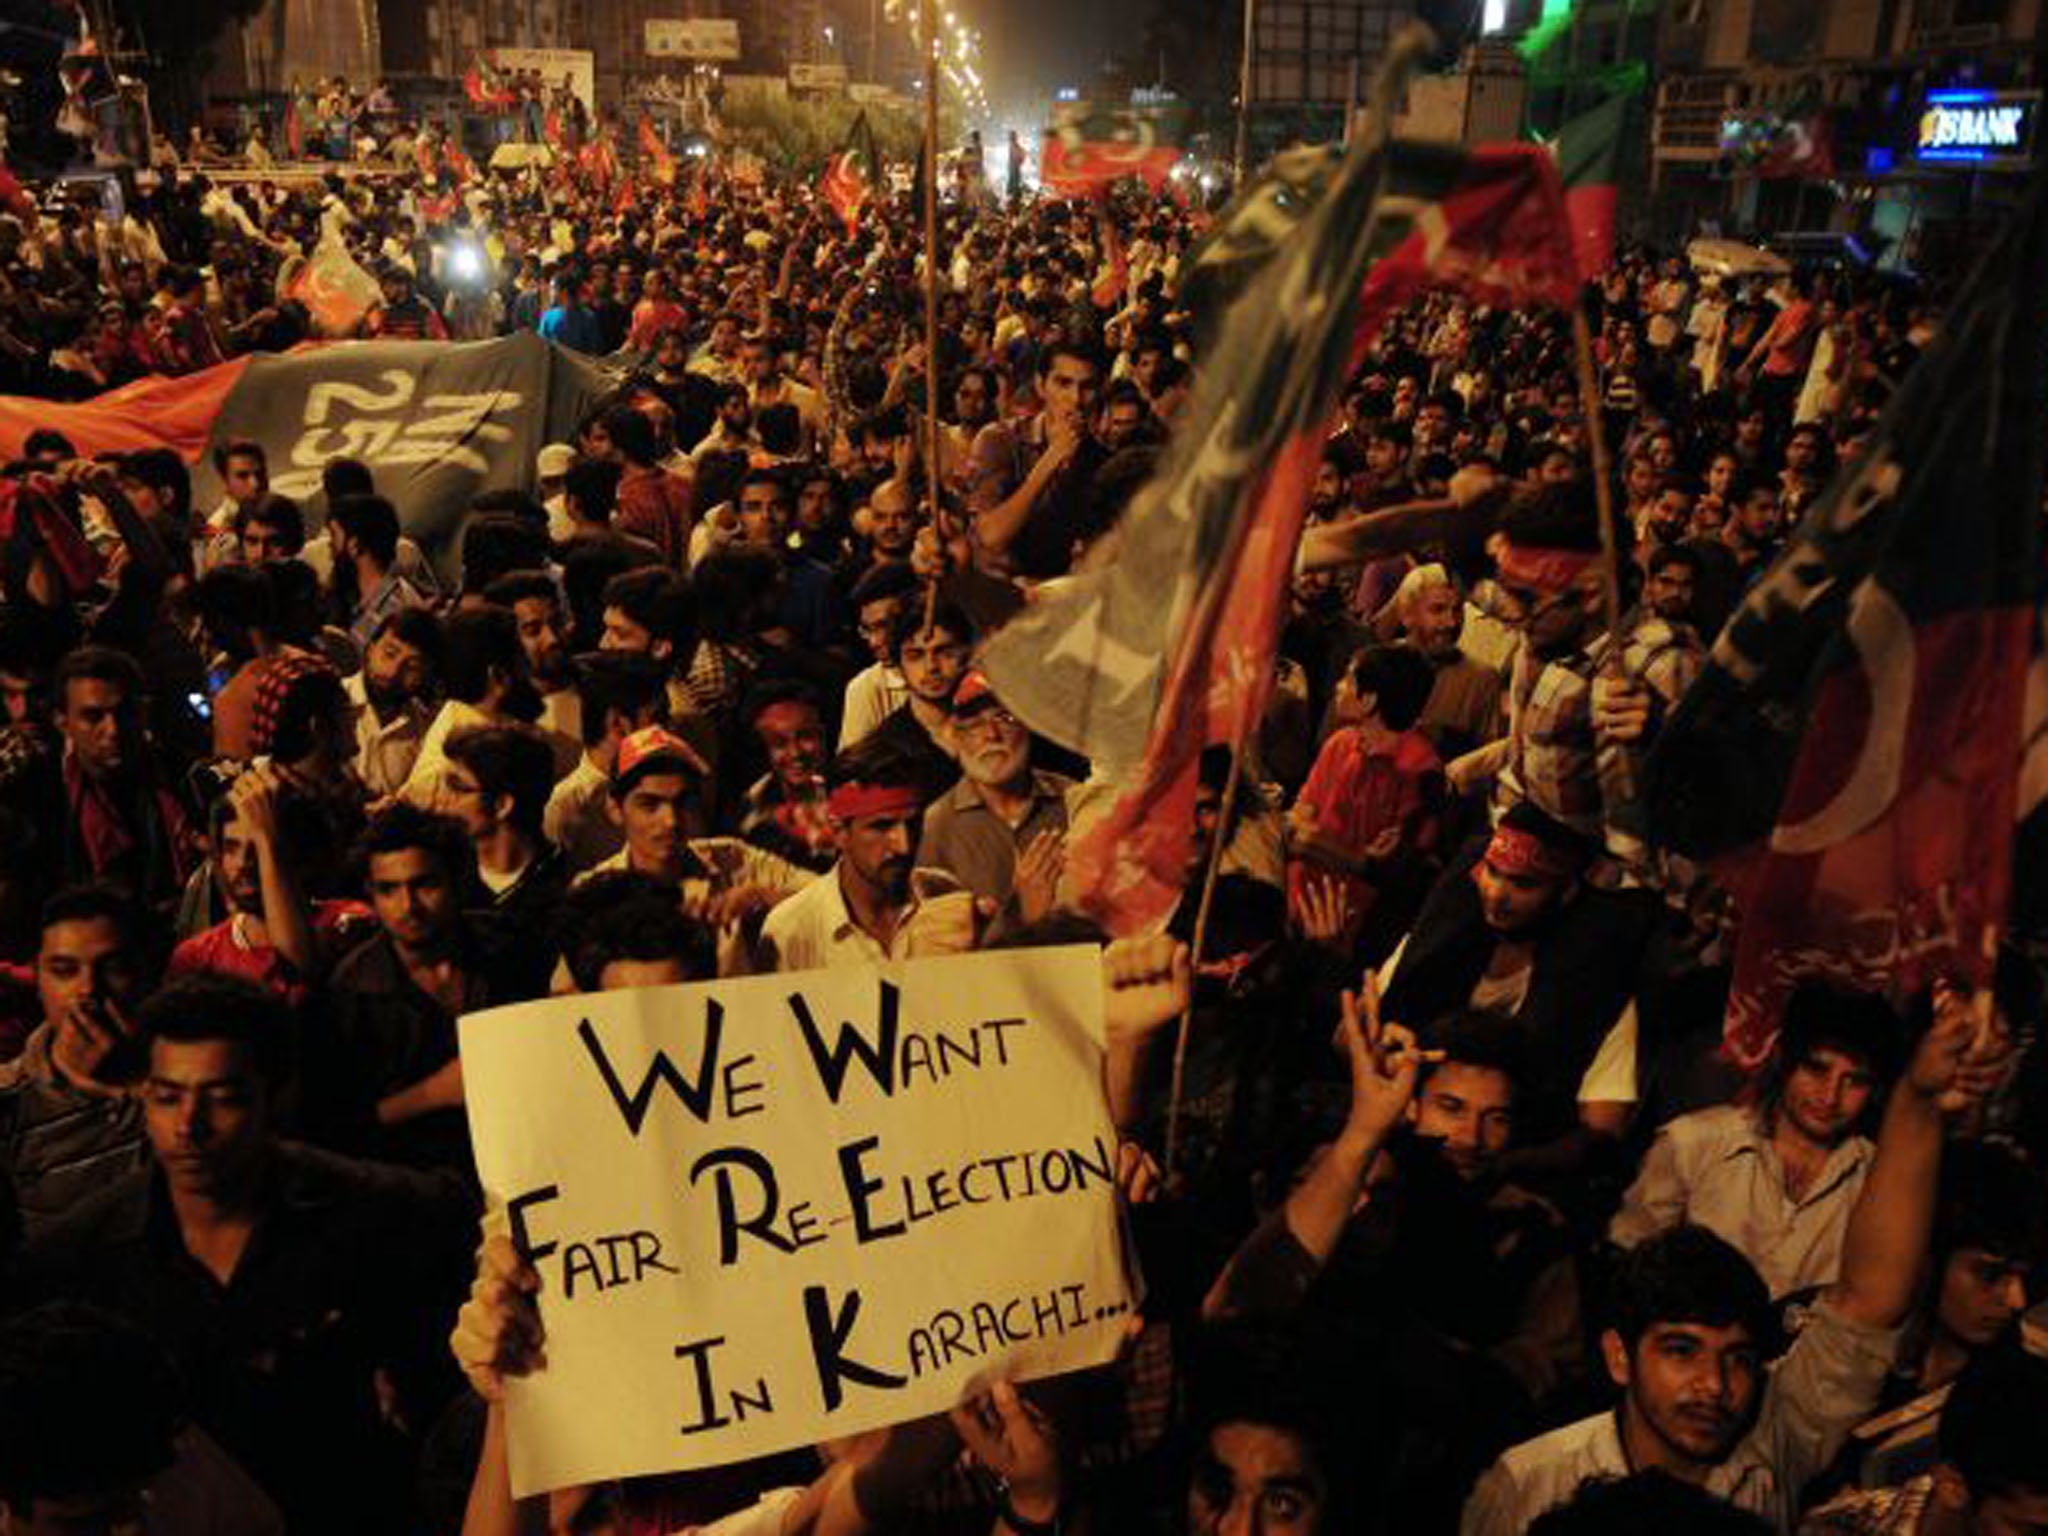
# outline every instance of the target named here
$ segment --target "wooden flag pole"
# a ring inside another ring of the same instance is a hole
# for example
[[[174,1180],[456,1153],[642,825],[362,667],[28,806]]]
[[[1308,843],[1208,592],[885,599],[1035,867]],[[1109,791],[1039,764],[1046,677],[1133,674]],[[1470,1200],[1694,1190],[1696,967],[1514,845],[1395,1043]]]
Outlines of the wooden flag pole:
[[[1190,947],[1189,968],[1189,992],[1178,1021],[1172,1067],[1168,1116],[1164,1147],[1164,1178],[1171,1179],[1177,1168],[1186,1059],[1200,965],[1207,934],[1207,926],[1223,853],[1227,845],[1247,746],[1251,732],[1251,712],[1247,706],[1232,746],[1232,756],[1207,859]]]
[[[1614,518],[1610,467],[1605,436],[1604,412],[1594,362],[1590,329],[1583,292],[1571,318],[1582,411],[1586,418],[1600,537],[1603,607],[1609,642],[1602,669],[1610,678],[1624,678],[1618,538]],[[1613,767],[1615,788],[1632,801],[1637,787],[1635,769],[1625,749],[1617,754]]]
[[[1603,407],[1596,375],[1589,324],[1582,295],[1573,312],[1573,333],[1581,407],[1586,419],[1601,543],[1603,592],[1606,626],[1610,636],[1610,659],[1618,664],[1622,639],[1618,544],[1613,515],[1610,464],[1606,446]]]
[[[926,488],[937,568],[927,590],[924,626],[928,631],[933,621],[938,589],[945,572],[947,545],[941,487],[941,438],[938,367],[940,252],[937,211],[939,58],[934,0],[921,0],[922,33],[925,57],[924,209],[925,261],[925,338],[924,363]]]

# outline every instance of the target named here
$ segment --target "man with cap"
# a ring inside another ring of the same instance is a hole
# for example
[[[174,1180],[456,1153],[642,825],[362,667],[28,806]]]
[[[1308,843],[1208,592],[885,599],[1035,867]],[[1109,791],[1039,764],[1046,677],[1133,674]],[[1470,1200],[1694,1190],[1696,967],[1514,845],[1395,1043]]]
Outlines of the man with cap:
[[[1463,595],[1442,564],[1429,562],[1409,570],[1381,616],[1397,624],[1401,636],[1417,647],[1432,666],[1436,679],[1417,726],[1446,759],[1494,739],[1498,734],[1503,684],[1499,672],[1466,656],[1460,644],[1465,622]]]
[[[955,690],[951,720],[962,778],[930,808],[918,852],[918,864],[949,871],[977,896],[996,905],[1006,921],[1031,923],[1049,912],[1063,859],[1070,779],[1031,767],[1032,737],[1021,721],[1001,704],[985,674],[977,668],[968,670]]]
[[[704,836],[703,793],[709,771],[699,753],[665,727],[655,724],[628,734],[618,745],[611,773],[610,805],[624,835],[624,848],[579,877],[579,882],[609,870],[633,870],[680,886],[686,910],[721,927],[755,918],[811,882],[815,876],[772,853],[735,837]],[[739,948],[721,935],[721,974],[731,974],[739,959]]]
[[[413,273],[397,261],[386,261],[377,272],[383,301],[367,311],[361,323],[360,334],[368,339],[447,341],[449,332],[440,315],[415,292]]]
[[[1874,1144],[1861,1130],[1873,1115],[1905,1034],[1904,1024],[1880,998],[1811,980],[1801,983],[1786,1007],[1780,1052],[1758,1103],[1717,1105],[1680,1116],[1661,1128],[1609,1229],[1613,1242],[1626,1249],[1682,1221],[1714,1230],[1754,1264],[1775,1299],[1830,1284],[1838,1273],[1847,1221],[1868,1170]]]
[[[550,543],[559,545],[568,541],[575,529],[566,505],[566,484],[569,471],[577,462],[576,449],[565,443],[548,443],[539,452],[535,461],[536,495],[547,511]]]
[[[914,856],[924,812],[922,765],[914,758],[872,739],[839,754],[827,768],[827,812],[839,853],[830,871],[775,907],[763,923],[761,947],[765,969],[795,971],[969,949],[975,938],[975,899],[942,871],[917,868]]]

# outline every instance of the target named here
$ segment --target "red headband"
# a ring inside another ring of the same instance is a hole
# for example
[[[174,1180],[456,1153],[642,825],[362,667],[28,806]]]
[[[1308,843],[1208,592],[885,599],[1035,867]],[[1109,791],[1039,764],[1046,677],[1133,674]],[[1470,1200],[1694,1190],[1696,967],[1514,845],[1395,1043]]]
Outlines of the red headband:
[[[865,817],[880,816],[907,818],[917,815],[922,807],[922,798],[914,787],[854,782],[840,785],[829,792],[826,810],[831,819],[844,824]]]
[[[1508,543],[1497,559],[1499,577],[1503,585],[1528,589],[1543,593],[1562,592],[1571,586],[1583,571],[1599,557],[1593,552],[1524,546]]]
[[[1570,856],[1525,830],[1503,826],[1495,829],[1484,856],[1484,862],[1507,875],[1567,878],[1576,873],[1576,863]]]

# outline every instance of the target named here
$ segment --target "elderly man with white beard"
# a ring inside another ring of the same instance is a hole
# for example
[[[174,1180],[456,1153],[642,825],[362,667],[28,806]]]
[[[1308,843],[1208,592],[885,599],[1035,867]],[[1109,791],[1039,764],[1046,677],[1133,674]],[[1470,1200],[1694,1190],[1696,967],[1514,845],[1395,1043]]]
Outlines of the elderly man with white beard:
[[[1031,767],[1031,737],[1025,726],[999,702],[984,674],[974,668],[963,677],[954,695],[952,721],[962,779],[928,809],[916,864],[945,870],[997,911],[994,930],[1035,922],[1050,910],[1064,855],[1069,779]]]

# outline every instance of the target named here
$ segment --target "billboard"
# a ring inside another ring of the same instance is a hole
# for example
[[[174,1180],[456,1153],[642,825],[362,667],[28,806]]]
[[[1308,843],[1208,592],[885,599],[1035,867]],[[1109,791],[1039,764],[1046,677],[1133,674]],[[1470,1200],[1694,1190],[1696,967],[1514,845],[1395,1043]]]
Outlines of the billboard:
[[[844,91],[848,83],[848,71],[845,65],[834,63],[793,63],[789,65],[788,77],[791,88],[827,91]]]
[[[1952,90],[1928,92],[1915,136],[1915,157],[1922,162],[1971,164],[1988,169],[2021,169],[2032,164],[2041,98],[2039,91]]]
[[[648,56],[697,60],[736,60],[741,56],[739,26],[737,20],[718,18],[693,18],[689,19],[647,19],[644,29],[645,50]]]

